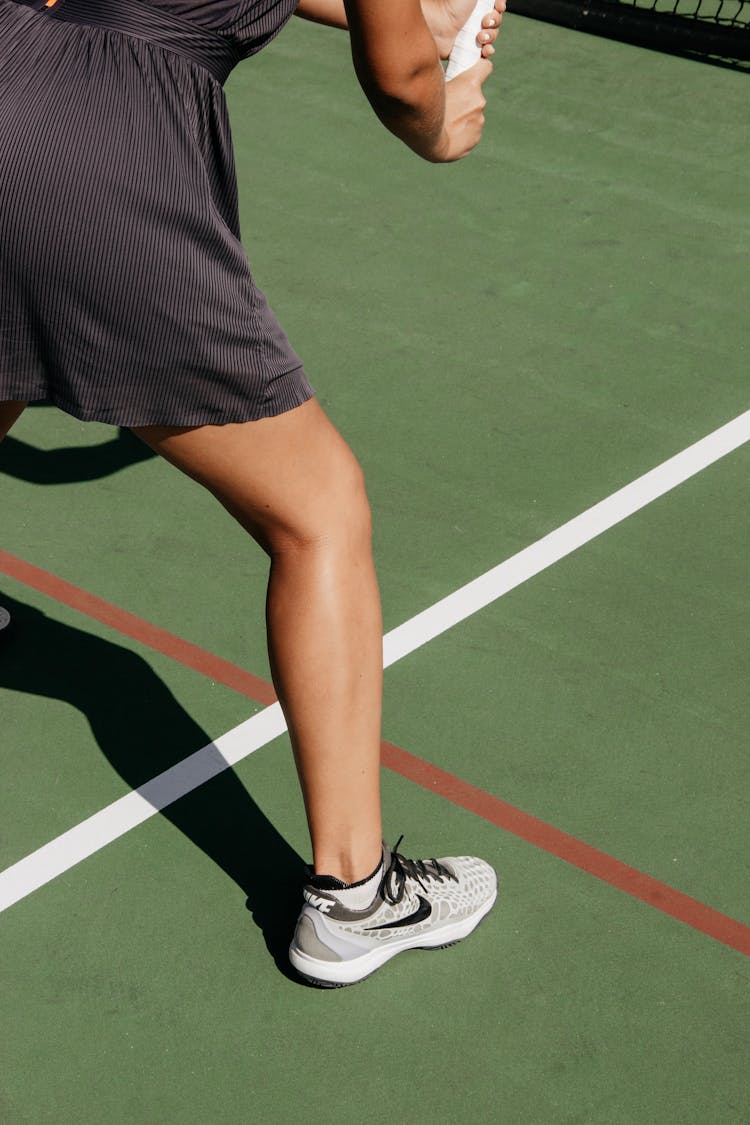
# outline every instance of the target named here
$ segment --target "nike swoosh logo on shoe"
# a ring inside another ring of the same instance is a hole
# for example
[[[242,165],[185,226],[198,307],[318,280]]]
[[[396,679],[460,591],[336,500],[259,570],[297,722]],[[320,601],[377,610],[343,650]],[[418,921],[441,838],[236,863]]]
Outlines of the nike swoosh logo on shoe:
[[[387,923],[377,926],[367,927],[368,930],[376,930],[392,928],[399,928],[413,925],[425,920],[430,917],[432,910],[430,903],[423,897],[418,895],[417,897],[419,905],[416,911],[406,917]]]

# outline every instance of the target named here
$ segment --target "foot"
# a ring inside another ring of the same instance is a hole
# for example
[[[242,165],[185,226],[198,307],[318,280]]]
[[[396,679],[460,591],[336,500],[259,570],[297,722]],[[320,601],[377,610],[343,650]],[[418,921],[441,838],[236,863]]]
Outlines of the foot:
[[[494,871],[486,862],[470,856],[419,861],[409,860],[384,846],[383,865],[372,902],[362,910],[346,905],[346,886],[334,878],[311,874],[302,892],[305,900],[290,948],[290,961],[299,974],[317,985],[332,987],[360,982],[398,953],[411,948],[439,948],[454,944],[470,934],[495,904],[498,882]]]

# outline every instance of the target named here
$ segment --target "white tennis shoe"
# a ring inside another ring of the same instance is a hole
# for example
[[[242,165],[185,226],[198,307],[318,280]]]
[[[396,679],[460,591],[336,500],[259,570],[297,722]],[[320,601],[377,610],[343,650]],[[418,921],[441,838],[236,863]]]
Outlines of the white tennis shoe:
[[[382,873],[373,901],[365,909],[353,910],[344,905],[346,885],[332,877],[311,874],[302,892],[305,900],[289,951],[291,964],[307,981],[326,987],[337,987],[362,981],[396,954],[411,948],[444,948],[467,937],[490,911],[497,896],[497,877],[491,866],[478,857],[455,857],[413,861],[384,846]]]

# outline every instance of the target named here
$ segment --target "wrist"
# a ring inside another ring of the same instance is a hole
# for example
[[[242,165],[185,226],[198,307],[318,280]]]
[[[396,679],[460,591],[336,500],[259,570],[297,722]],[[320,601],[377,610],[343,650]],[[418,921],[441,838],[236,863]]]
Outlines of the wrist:
[[[448,162],[452,159],[450,155],[450,139],[447,132],[443,126],[433,141],[420,154],[426,160],[433,163],[444,163]]]

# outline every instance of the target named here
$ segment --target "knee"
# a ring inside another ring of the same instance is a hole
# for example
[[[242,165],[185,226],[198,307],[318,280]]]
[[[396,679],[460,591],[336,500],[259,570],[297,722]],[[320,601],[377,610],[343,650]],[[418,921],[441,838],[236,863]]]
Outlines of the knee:
[[[273,522],[266,535],[267,549],[272,556],[301,551],[327,551],[352,554],[371,553],[372,520],[363,471],[352,454],[318,487],[313,497],[308,495],[291,515]]]

